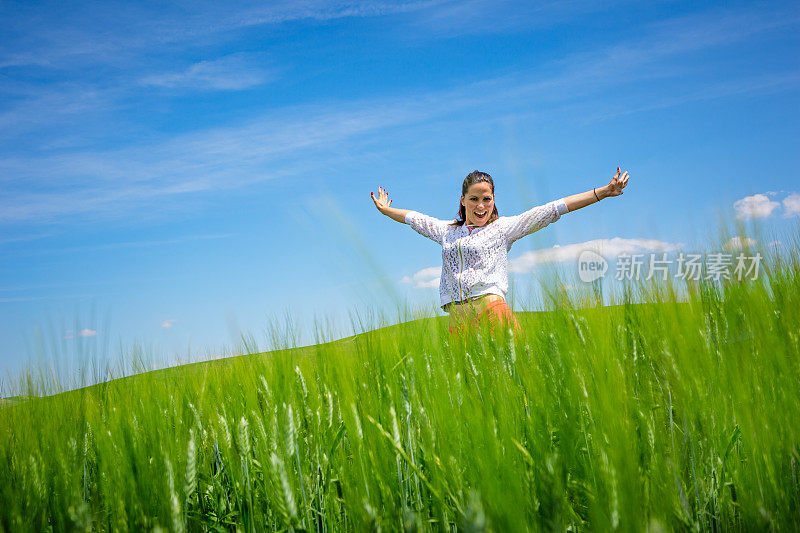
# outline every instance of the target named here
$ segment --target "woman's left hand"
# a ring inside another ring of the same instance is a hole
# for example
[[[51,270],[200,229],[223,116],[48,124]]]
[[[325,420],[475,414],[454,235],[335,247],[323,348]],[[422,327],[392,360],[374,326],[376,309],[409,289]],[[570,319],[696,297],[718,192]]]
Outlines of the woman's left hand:
[[[606,188],[606,196],[618,196],[623,194],[623,189],[627,185],[629,177],[628,172],[621,173],[619,166],[616,173],[609,183]]]

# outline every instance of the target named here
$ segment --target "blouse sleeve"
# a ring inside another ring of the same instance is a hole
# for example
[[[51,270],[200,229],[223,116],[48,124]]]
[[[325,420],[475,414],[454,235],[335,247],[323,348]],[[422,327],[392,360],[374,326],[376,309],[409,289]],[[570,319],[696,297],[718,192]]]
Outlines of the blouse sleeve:
[[[563,198],[534,208],[515,216],[507,217],[504,225],[504,229],[508,242],[509,249],[514,241],[531,234],[558,220],[562,215],[569,211]]]
[[[444,235],[448,228],[450,222],[434,218],[415,211],[409,211],[405,217],[405,222],[410,225],[413,229],[421,235],[426,237],[442,245]]]

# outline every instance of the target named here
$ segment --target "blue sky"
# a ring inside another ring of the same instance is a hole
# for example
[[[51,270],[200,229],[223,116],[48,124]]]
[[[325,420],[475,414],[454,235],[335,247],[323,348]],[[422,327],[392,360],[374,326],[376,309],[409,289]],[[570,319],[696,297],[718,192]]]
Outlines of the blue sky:
[[[516,214],[535,205],[606,184],[618,165],[632,174],[624,195],[567,215],[547,229],[519,241],[511,252],[514,294],[537,292],[537,264],[570,262],[572,255],[553,256],[553,246],[572,251],[591,240],[606,243],[613,250],[667,250],[716,237],[719,217],[728,216],[778,232],[796,232],[800,201],[798,180],[800,11],[793,2],[515,2],[511,1],[309,2],[219,3],[1,3],[0,8],[0,364],[0,374],[13,376],[22,366],[68,358],[64,366],[82,367],[85,358],[129,351],[138,344],[164,362],[220,354],[238,344],[240,331],[252,333],[261,345],[292,316],[300,344],[313,342],[314,318],[348,333],[355,314],[368,323],[398,302],[434,308],[441,250],[412,230],[377,213],[368,194],[386,186],[395,205],[448,220],[455,215],[463,177],[475,168],[493,174],[500,215]],[[771,238],[763,245],[782,246],[784,240]],[[514,300],[517,310],[533,307]]]

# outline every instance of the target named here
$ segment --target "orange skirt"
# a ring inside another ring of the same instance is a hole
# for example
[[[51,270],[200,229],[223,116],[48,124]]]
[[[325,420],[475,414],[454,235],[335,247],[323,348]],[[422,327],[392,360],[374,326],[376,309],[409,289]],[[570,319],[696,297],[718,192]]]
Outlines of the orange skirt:
[[[463,332],[465,328],[471,326],[479,328],[483,323],[488,323],[492,333],[494,333],[499,325],[503,327],[512,327],[515,333],[519,333],[521,329],[519,322],[513,312],[504,299],[500,298],[487,303],[480,312],[471,314],[468,319],[462,319],[460,324],[454,326],[452,325],[448,328],[451,334],[459,334]]]

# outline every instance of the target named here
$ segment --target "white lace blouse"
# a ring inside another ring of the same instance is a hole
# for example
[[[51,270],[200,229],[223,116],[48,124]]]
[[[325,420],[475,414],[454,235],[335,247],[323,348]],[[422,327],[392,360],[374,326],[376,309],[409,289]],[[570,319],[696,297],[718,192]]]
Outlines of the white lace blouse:
[[[516,216],[500,217],[493,222],[482,226],[450,226],[455,220],[446,221],[437,219],[415,211],[408,211],[404,221],[420,234],[442,245],[442,269],[440,281],[440,301],[443,309],[449,302],[458,302],[487,294],[495,294],[505,298],[508,289],[507,254],[515,241],[539,230],[556,221],[568,211],[564,198],[533,208]]]

